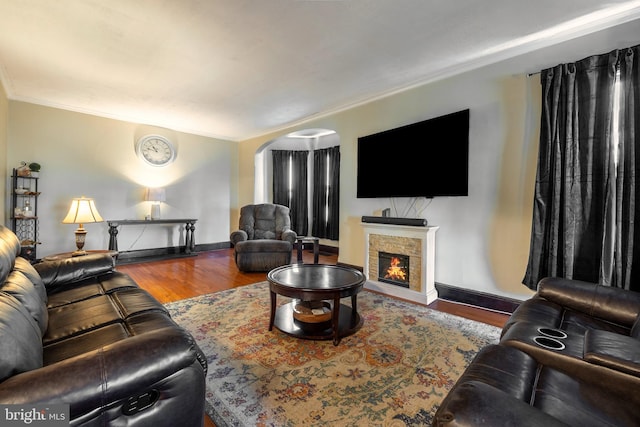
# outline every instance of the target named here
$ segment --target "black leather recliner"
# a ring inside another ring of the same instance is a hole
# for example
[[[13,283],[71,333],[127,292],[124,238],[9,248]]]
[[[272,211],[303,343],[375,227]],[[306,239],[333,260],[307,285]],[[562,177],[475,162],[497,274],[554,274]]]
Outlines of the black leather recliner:
[[[115,270],[113,258],[107,254],[95,254],[32,265],[20,256],[20,244],[14,233],[0,225],[0,404],[34,405],[39,404],[68,404],[70,412],[70,426],[122,425],[153,426],[169,425],[202,426],[204,418],[206,358],[190,334],[173,321],[164,306],[142,289],[128,276]]]
[[[565,425],[585,427],[592,426],[640,426],[640,351],[640,293],[574,280],[559,278],[545,278],[539,283],[537,293],[518,307],[505,324],[499,344],[482,349],[441,404],[434,417],[434,426],[544,426]]]

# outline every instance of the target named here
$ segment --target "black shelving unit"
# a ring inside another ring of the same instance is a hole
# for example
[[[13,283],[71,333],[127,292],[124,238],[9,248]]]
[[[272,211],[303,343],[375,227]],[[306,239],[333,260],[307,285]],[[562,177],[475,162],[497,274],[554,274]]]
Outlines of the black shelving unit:
[[[38,239],[39,230],[38,213],[38,200],[40,193],[38,189],[38,184],[39,176],[28,175],[14,168],[12,174],[11,221],[12,229],[19,239],[21,243],[21,256],[32,262],[37,261],[37,245],[40,243]]]

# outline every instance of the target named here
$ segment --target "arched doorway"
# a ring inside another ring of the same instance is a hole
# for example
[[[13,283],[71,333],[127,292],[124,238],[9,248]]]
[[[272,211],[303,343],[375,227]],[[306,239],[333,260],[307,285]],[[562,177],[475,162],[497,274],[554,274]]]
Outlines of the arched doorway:
[[[254,203],[271,203],[273,200],[273,164],[271,150],[289,150],[293,151],[302,150],[308,151],[312,153],[316,150],[321,150],[340,145],[340,139],[338,134],[334,130],[319,128],[310,128],[293,132],[274,139],[264,144],[256,152],[254,162],[254,168],[255,172],[254,181]],[[309,155],[307,162],[308,179],[307,185],[309,216],[308,221],[311,225],[311,218],[313,194],[314,170],[313,155]]]

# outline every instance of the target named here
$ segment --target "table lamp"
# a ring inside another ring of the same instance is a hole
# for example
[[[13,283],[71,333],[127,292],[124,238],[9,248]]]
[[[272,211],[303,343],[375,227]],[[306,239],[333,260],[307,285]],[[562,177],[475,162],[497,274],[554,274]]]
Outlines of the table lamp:
[[[73,199],[69,210],[66,216],[62,221],[62,223],[69,224],[79,224],[79,226],[75,232],[75,239],[77,250],[72,253],[72,256],[86,255],[86,251],[83,250],[87,232],[82,225],[86,223],[104,222],[97,210],[93,198],[87,198],[83,197]]]
[[[152,220],[161,218],[160,211],[160,203],[166,201],[166,193],[165,188],[147,188],[145,194],[145,201],[149,201],[152,202],[150,216]]]

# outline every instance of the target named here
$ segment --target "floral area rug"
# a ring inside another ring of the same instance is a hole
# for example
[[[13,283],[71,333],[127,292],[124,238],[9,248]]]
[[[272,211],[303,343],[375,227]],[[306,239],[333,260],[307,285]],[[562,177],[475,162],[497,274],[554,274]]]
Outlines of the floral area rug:
[[[364,321],[362,328],[353,335],[343,338],[337,347],[331,341],[304,340],[289,336],[277,330],[268,331],[270,300],[267,281],[252,285],[166,304],[175,321],[192,333],[208,359],[206,411],[217,426],[420,426],[429,425],[439,404],[480,348],[499,339],[500,329],[364,290],[358,296],[358,310]],[[287,298],[278,295],[278,304],[289,302]],[[348,305],[350,298],[344,298],[343,303]]]

